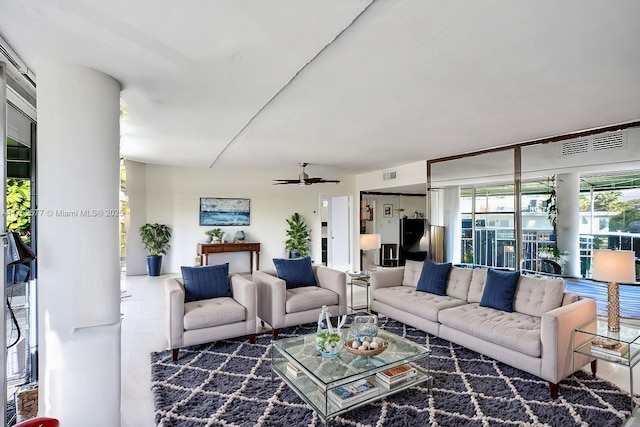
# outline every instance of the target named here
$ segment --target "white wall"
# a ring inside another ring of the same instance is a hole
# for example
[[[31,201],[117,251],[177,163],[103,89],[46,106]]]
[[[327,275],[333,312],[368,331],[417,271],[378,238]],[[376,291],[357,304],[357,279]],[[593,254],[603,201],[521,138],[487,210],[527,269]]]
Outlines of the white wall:
[[[199,197],[234,197],[251,199],[251,225],[246,227],[220,227],[232,236],[239,229],[245,232],[247,241],[261,242],[260,269],[273,269],[272,258],[287,256],[284,246],[286,225],[286,220],[295,212],[299,212],[312,230],[312,260],[317,263],[321,263],[321,195],[351,195],[356,200],[354,177],[342,176],[340,184],[320,184],[308,186],[288,185],[272,185],[273,175],[258,171],[240,170],[231,172],[212,169],[183,168],[147,164],[145,168],[146,184],[146,222],[158,222],[170,225],[173,231],[171,247],[163,263],[163,273],[180,273],[180,266],[195,264],[197,244],[203,241],[205,231],[215,227],[199,226]],[[230,271],[249,271],[249,253],[232,253],[211,255],[210,263],[230,262]],[[352,242],[357,242],[357,223],[354,217]],[[132,218],[141,214],[132,207],[131,212]],[[356,244],[354,244],[354,257],[358,257]],[[143,196],[131,194],[130,199]],[[128,177],[128,186],[133,177]],[[131,267],[140,269],[140,265]]]
[[[422,160],[417,162],[364,174],[358,175],[357,180],[358,191],[365,191],[374,189],[378,190],[388,188],[421,184],[426,185],[426,160]],[[383,175],[388,172],[396,172],[396,178],[391,180],[384,180]]]

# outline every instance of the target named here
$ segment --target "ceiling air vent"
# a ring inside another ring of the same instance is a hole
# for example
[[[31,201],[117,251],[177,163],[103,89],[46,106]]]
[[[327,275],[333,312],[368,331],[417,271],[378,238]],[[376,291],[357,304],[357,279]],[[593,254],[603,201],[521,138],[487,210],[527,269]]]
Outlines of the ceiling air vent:
[[[599,135],[594,136],[592,140],[592,148],[594,152],[602,151],[607,150],[611,150],[626,149],[626,132],[619,132],[617,133],[610,133]]]
[[[587,153],[589,149],[589,138],[580,138],[575,140],[567,141],[562,143],[562,150],[561,155],[563,156],[579,154]]]
[[[389,172],[383,173],[383,180],[389,180],[396,179],[396,173],[395,171],[393,172]]]
[[[623,131],[621,132],[610,132],[587,137],[579,138],[567,141],[562,143],[561,154],[565,156],[589,153],[600,153],[606,151],[612,151],[625,150],[627,147],[627,133]]]

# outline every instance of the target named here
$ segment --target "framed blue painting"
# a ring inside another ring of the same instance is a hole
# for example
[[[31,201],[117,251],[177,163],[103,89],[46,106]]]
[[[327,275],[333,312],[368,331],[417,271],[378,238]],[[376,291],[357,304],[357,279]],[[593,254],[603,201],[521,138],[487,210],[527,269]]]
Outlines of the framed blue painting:
[[[250,225],[250,199],[242,198],[226,198],[202,197],[200,200],[200,226],[246,226]]]

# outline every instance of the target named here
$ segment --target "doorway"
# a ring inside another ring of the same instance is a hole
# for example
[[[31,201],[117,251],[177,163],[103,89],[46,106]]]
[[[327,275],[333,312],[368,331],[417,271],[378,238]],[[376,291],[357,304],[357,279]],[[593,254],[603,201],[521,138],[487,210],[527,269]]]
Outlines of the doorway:
[[[322,222],[323,230],[322,234],[323,242],[323,260],[328,267],[343,271],[351,270],[353,265],[351,257],[352,247],[351,242],[352,226],[351,222],[352,210],[352,196],[335,196],[323,195],[321,198]]]

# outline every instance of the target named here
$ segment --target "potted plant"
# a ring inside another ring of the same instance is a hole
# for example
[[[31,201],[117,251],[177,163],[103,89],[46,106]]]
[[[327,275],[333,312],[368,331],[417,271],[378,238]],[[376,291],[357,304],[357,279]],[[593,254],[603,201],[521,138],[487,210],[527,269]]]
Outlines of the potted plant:
[[[170,247],[171,230],[167,225],[155,223],[147,223],[140,227],[139,230],[143,245],[149,254],[147,260],[148,274],[151,276],[159,276],[160,274],[162,261],[162,255],[166,253]]]
[[[289,258],[296,258],[303,257],[310,254],[310,231],[299,213],[296,212],[288,219],[286,221],[290,228],[286,231],[287,239],[285,242],[285,247],[289,252]]]
[[[547,198],[543,204],[545,207],[548,219],[553,229],[553,236],[552,257],[557,260],[560,256],[560,252],[557,244],[558,240],[557,225],[557,220],[559,213],[557,205],[557,201],[556,182],[557,184],[556,175],[547,178]]]
[[[224,234],[224,232],[219,228],[214,228],[216,229],[209,230],[205,232],[206,235],[210,237],[214,244],[215,243],[220,243]]]

